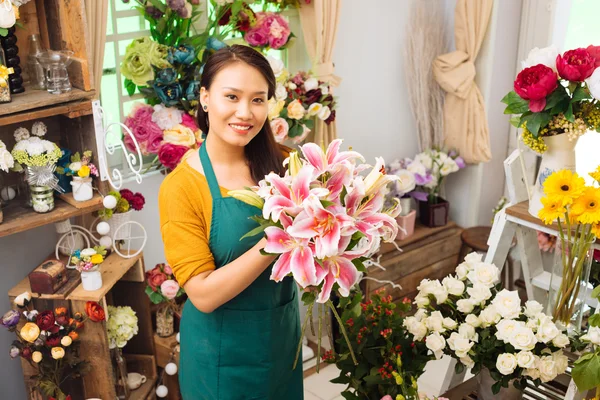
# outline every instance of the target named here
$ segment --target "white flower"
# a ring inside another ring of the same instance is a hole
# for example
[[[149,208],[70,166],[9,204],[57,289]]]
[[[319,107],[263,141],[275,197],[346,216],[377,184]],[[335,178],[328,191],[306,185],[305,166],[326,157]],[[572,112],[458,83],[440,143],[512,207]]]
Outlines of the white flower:
[[[295,90],[297,87],[297,85],[290,81],[289,83],[288,81],[288,88],[292,90]]]
[[[15,305],[19,307],[23,307],[28,305],[31,300],[31,296],[32,297],[30,292],[26,291],[17,296],[14,300]]]
[[[474,327],[475,328],[479,327],[481,325],[481,321],[477,316],[473,314],[470,314],[466,316],[465,321],[468,324]]]
[[[554,44],[550,46],[542,49],[536,47],[531,50],[528,55],[526,60],[522,61],[522,68],[524,69],[538,64],[542,64],[552,69],[556,72],[557,70],[556,63],[556,59],[559,53],[557,48]]]
[[[427,328],[424,322],[420,322],[416,317],[408,317],[403,321],[403,325],[405,326],[409,333],[413,335],[415,341],[419,341],[423,339],[428,332]]]
[[[464,323],[459,326],[458,331],[459,334],[464,337],[475,342],[478,342],[478,335],[475,330],[475,328],[471,325],[467,323]]]
[[[160,104],[154,106],[154,112],[152,115],[152,121],[162,130],[169,130],[182,122],[182,118],[183,112],[178,109],[170,107],[166,107]]]
[[[472,312],[474,308],[474,302],[469,299],[461,299],[456,302],[456,303],[458,311],[464,314],[468,314]]]
[[[14,137],[16,141],[17,142],[21,142],[19,141],[25,140],[30,138],[30,134],[28,130],[26,128],[22,127],[18,128],[14,131]]]
[[[14,166],[14,160],[10,152],[4,148],[0,148],[0,170],[7,172]]]
[[[43,140],[42,143],[45,152],[48,153],[55,151],[56,147],[57,147],[55,143],[45,140]]]
[[[13,151],[26,151],[27,148],[29,144],[29,141],[27,140],[22,140],[18,142],[14,145]]]
[[[284,62],[280,59],[271,56],[267,56],[267,60],[268,60],[271,67],[276,78],[279,78],[284,71],[285,69]]]
[[[418,308],[422,309],[426,307],[430,304],[430,301],[428,295],[422,295],[420,292],[415,298],[415,304],[416,304]]]
[[[451,350],[455,351],[458,358],[466,357],[469,351],[473,346],[475,344],[468,339],[461,335],[455,332],[453,332],[447,341],[448,345]]]
[[[513,335],[510,339],[510,344],[518,350],[531,350],[536,346],[537,340],[533,332],[530,328],[524,327],[520,327]]]
[[[541,358],[538,364],[538,368],[540,373],[540,379],[544,382],[548,382],[554,380],[558,374],[557,366],[553,356],[546,356]]]
[[[466,280],[468,274],[470,270],[468,266],[468,264],[463,262],[464,263],[459,264],[456,269],[455,271],[458,279],[462,281]]]
[[[433,167],[433,161],[430,155],[425,152],[424,152],[417,154],[413,160],[421,164],[427,169],[432,169]]]
[[[449,277],[444,278],[442,282],[443,285],[446,289],[448,293],[452,295],[459,296],[463,294],[465,290],[465,286],[463,282],[460,280],[452,276],[447,276]]]
[[[28,146],[27,147],[27,152],[31,157],[43,154],[45,152],[43,143],[41,142],[29,142]]]
[[[513,354],[509,353],[504,353],[499,355],[496,362],[496,367],[500,373],[504,375],[508,375],[512,374],[517,366],[517,358]]]
[[[560,333],[562,334],[557,335],[552,341],[553,345],[559,348],[563,348],[569,345],[570,341],[567,335]]]
[[[74,162],[70,164],[68,168],[75,172],[79,171],[81,169],[82,165],[82,163],[80,162]]]
[[[532,380],[534,380],[540,378],[540,371],[536,368],[531,368],[524,371],[523,374],[532,378]]]
[[[461,363],[467,367],[467,368],[471,368],[474,366],[474,362],[471,358],[471,357],[467,355],[465,356],[460,358]]]
[[[413,161],[407,166],[407,170],[413,173],[413,174],[417,174],[422,176],[426,176],[427,175],[427,171],[425,166],[421,163],[417,161]]]
[[[278,83],[276,88],[275,95],[276,100],[284,100],[287,98],[288,94],[286,88],[282,84]]]
[[[555,363],[556,371],[557,374],[561,374],[565,372],[568,366],[569,361],[568,357],[564,354],[562,350],[560,350],[553,353],[552,356]]]
[[[482,262],[475,264],[473,269],[468,275],[468,279],[475,285],[479,283],[486,286],[491,288],[498,280],[499,274],[499,270],[495,265]]]
[[[538,327],[537,331],[536,336],[539,342],[546,343],[552,340],[560,334],[560,330],[557,328],[555,323],[550,320],[548,320]]]
[[[590,327],[587,333],[580,338],[582,339],[580,340],[589,342],[595,345],[600,345],[600,327]]]
[[[600,99],[600,71],[597,67],[590,77],[585,80],[587,86],[590,91],[591,95],[596,99]]]
[[[31,133],[36,136],[40,137],[44,136],[47,132],[47,127],[44,123],[40,121],[37,121],[33,124]]]
[[[325,84],[322,85],[318,87],[321,91],[322,95],[328,95],[329,93],[329,87]]]
[[[329,107],[324,105],[317,115],[319,119],[323,120],[323,121],[327,120],[330,116],[331,115],[331,111]]]
[[[453,159],[449,158],[447,158],[444,162],[444,163],[440,169],[440,172],[442,176],[447,176],[452,173],[457,172],[459,169],[458,165]]]
[[[443,319],[443,327],[450,330],[455,330],[458,325],[456,321],[448,317],[447,317]]]
[[[415,175],[409,171],[405,169],[401,169],[394,174],[401,179],[395,182],[395,188],[399,195],[401,196],[414,190],[416,186]]]
[[[534,300],[530,300],[525,303],[525,307],[524,314],[529,318],[533,318],[543,311],[543,306],[538,302]]]
[[[434,294],[435,291],[442,286],[440,282],[436,280],[423,279],[417,288],[419,291],[419,295],[425,295]]]
[[[427,311],[423,309],[418,309],[416,313],[414,314],[414,318],[418,319],[417,320],[417,321],[421,321],[427,317],[428,315]]]
[[[306,92],[317,89],[319,86],[318,80],[316,78],[312,77],[311,77],[304,82],[304,88]]]
[[[445,339],[438,333],[433,333],[426,337],[426,347],[434,353],[436,359],[440,359],[442,357],[443,351],[446,345]]]
[[[517,291],[509,291],[505,289],[501,290],[492,301],[492,304],[495,305],[496,309],[504,319],[513,319],[519,317],[521,310],[520,299]]]
[[[80,253],[81,257],[90,257],[96,254],[98,252],[92,248],[87,248],[82,250],[81,251]]]
[[[441,313],[442,312],[437,311],[433,311],[430,316],[425,319],[425,324],[429,330],[434,332],[441,333],[445,332],[446,330],[443,325],[443,322],[444,318]]]
[[[465,257],[464,262],[468,264],[471,270],[472,269],[478,264],[482,262],[482,254],[475,252],[471,252]]]
[[[481,311],[479,317],[482,323],[482,327],[486,327],[497,324],[500,321],[501,317],[494,305],[490,305]]]
[[[471,297],[471,301],[475,304],[484,304],[487,300],[491,298],[492,295],[490,290],[487,286],[477,283],[473,287],[467,288],[467,292]]]
[[[534,368],[537,362],[536,357],[532,352],[528,351],[522,351],[518,353],[517,353],[516,357],[519,368],[520,367],[525,369]]]
[[[524,322],[508,319],[502,319],[496,326],[497,331],[495,335],[498,339],[508,343],[519,328],[524,326]]]
[[[309,117],[313,117],[317,115],[321,110],[323,108],[322,104],[318,103],[314,103],[310,105],[308,109],[307,114]]]

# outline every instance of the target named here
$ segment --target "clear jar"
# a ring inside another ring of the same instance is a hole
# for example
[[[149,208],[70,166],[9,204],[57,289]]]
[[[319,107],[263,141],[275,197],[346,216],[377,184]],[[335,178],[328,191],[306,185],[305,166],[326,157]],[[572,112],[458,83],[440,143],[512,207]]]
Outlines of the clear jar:
[[[37,90],[46,90],[46,79],[44,69],[37,59],[37,55],[42,54],[42,47],[38,34],[33,34],[29,36],[29,52],[27,60],[27,65],[30,83],[30,87]]]

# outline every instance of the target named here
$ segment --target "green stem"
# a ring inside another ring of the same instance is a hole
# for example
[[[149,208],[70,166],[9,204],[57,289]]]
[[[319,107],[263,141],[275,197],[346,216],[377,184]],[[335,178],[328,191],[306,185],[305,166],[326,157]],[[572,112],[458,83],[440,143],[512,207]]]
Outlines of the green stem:
[[[296,368],[302,346],[302,340],[304,336],[306,329],[307,322],[312,318],[313,303],[308,308],[301,329],[301,333],[300,338],[297,349],[293,365],[293,369],[295,369]]]
[[[344,325],[331,300],[328,300],[326,303],[330,308],[339,325],[341,331],[347,343],[349,350],[350,354],[355,365],[358,365],[352,346],[349,339]]]
[[[323,312],[323,308],[321,304],[317,304],[318,314],[318,327],[317,348],[317,359],[316,372],[318,373],[320,369],[321,353],[321,346],[322,328]]]

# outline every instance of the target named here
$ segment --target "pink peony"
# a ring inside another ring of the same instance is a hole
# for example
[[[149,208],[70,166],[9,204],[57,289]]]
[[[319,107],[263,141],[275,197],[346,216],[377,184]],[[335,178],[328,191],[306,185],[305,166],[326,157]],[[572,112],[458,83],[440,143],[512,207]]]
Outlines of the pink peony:
[[[150,154],[157,154],[160,147],[163,142],[163,137],[164,139],[163,132],[161,131],[154,131],[153,129],[153,131],[146,142],[146,151]]]
[[[276,142],[278,143],[282,143],[286,140],[288,136],[289,126],[288,122],[282,118],[274,118],[270,123],[271,128]]]
[[[192,116],[188,113],[183,113],[182,120],[181,124],[189,128],[193,131],[195,131],[199,129],[193,116]]]
[[[172,275],[173,273],[172,268],[167,264],[165,264],[163,270],[164,273],[168,275]]]
[[[148,140],[162,134],[162,130],[152,120],[152,115],[154,111],[152,107],[143,105],[135,107],[125,121],[125,125],[129,128],[137,141],[143,154],[148,156]],[[129,134],[125,134],[125,144],[130,151],[135,151],[135,146],[132,139]]]
[[[179,164],[184,154],[188,151],[188,147],[169,143],[163,143],[158,150],[158,154],[159,160],[166,168],[173,169]]]
[[[160,286],[161,291],[164,296],[168,299],[170,300],[175,298],[180,287],[178,283],[174,280],[165,280]]]
[[[379,400],[393,400],[393,399],[390,395],[386,395]]]
[[[268,28],[269,36],[269,44],[271,48],[276,49],[281,47],[286,44],[289,38],[290,34],[290,29],[288,24],[286,20],[277,13],[268,13],[262,21],[262,24]]]
[[[259,47],[268,44],[269,39],[268,36],[268,32],[265,32],[265,30],[259,27],[258,29],[251,29],[245,34],[244,39],[248,44],[255,47]]]

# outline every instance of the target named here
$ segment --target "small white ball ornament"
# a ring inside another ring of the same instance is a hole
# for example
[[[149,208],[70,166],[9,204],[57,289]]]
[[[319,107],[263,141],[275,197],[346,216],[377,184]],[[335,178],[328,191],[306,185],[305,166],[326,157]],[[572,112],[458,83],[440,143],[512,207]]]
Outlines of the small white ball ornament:
[[[116,207],[117,205],[117,198],[112,195],[106,195],[103,200],[103,204],[105,208],[112,209]]]
[[[9,201],[15,198],[16,194],[16,191],[11,187],[3,187],[0,193],[1,198],[5,201]]]
[[[167,396],[168,392],[168,388],[164,385],[159,385],[156,389],[156,395],[161,398],[163,398]]]
[[[112,246],[112,238],[109,236],[102,236],[99,241],[99,245],[105,247],[107,250],[111,248]]]
[[[99,223],[98,223],[96,228],[97,232],[101,235],[107,235],[110,231],[110,226],[107,222],[103,221]]]
[[[176,364],[171,362],[172,363],[168,363],[165,367],[165,372],[169,375],[174,375],[177,373],[178,369]]]
[[[176,335],[176,339],[179,344],[180,342],[180,335],[179,331]]]

